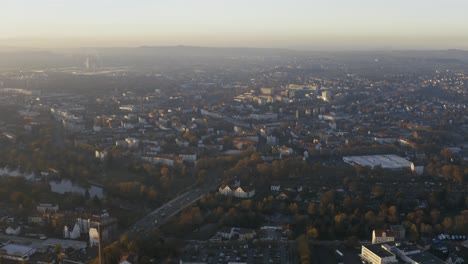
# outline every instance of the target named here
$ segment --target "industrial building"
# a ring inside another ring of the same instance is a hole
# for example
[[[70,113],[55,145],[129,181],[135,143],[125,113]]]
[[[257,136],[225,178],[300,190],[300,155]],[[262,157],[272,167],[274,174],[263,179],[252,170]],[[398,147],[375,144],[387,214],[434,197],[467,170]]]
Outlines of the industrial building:
[[[0,259],[3,259],[2,258],[20,262],[27,261],[31,255],[33,255],[36,251],[36,249],[29,247],[21,245],[15,244],[6,244],[4,245],[0,244]]]
[[[415,246],[408,244],[402,244],[391,242],[387,242],[389,243],[384,243],[368,245],[363,245],[361,252],[361,257],[364,262],[374,264],[382,264],[386,263],[391,264],[403,263],[424,264],[439,264],[446,263],[433,255],[425,251],[421,250]]]
[[[396,155],[391,154],[389,155],[379,155],[357,156],[347,156],[343,157],[343,161],[351,165],[360,165],[365,167],[370,166],[373,170],[376,166],[380,166],[384,169],[398,170],[403,169],[411,169],[415,166],[413,163],[407,160]]]

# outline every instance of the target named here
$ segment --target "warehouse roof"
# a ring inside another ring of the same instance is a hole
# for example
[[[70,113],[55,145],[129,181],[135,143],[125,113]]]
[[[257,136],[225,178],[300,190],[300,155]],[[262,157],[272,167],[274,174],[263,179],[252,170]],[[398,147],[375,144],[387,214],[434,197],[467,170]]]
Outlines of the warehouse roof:
[[[358,156],[347,156],[343,157],[343,160],[351,165],[358,164],[362,166],[369,166],[373,168],[378,165],[382,166],[382,168],[387,169],[394,169],[411,168],[411,162],[407,160],[396,155],[391,154],[389,155],[380,155]]]

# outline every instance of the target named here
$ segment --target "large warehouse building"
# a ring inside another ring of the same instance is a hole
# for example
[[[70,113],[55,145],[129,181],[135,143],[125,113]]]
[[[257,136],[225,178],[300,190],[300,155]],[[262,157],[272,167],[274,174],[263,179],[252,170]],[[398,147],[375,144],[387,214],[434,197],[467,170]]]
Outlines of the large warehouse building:
[[[0,247],[0,259],[3,259],[2,258],[11,260],[21,262],[27,261],[31,255],[33,255],[36,251],[36,249],[29,247],[21,245],[13,244],[9,244],[3,245],[3,243]]]
[[[391,154],[389,155],[380,155],[358,156],[346,156],[342,158],[347,163],[353,165],[357,164],[365,167],[368,166],[372,168],[379,165],[384,169],[390,169],[394,170],[405,169],[409,169],[414,170],[414,164],[407,160],[396,155]]]

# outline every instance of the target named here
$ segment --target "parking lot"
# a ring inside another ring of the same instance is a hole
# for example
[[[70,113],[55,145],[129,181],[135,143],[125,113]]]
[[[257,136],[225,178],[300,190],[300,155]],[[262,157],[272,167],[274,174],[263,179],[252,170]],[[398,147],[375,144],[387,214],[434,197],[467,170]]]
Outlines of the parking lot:
[[[287,242],[265,242],[259,241],[255,243],[247,243],[229,241],[225,242],[208,242],[192,241],[184,250],[185,253],[182,257],[182,262],[199,262],[216,264],[234,262],[257,263],[298,263],[297,252],[295,246]]]

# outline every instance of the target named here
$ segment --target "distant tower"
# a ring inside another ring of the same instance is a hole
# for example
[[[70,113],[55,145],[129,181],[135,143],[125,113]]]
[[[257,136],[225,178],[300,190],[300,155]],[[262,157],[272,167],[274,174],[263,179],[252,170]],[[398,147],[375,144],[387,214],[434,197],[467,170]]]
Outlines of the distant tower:
[[[330,91],[322,91],[322,99],[325,101],[330,101],[332,96]]]
[[[86,70],[88,70],[89,72],[90,68],[90,65],[89,56],[87,56],[85,62],[85,66]]]

